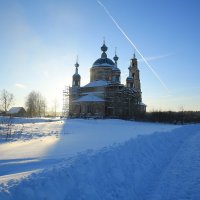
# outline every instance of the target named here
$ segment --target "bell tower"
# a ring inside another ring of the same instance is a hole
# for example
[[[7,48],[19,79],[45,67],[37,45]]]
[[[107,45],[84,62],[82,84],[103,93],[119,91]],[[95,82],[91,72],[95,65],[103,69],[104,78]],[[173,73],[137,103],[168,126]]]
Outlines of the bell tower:
[[[129,75],[126,79],[126,87],[130,88],[134,88],[134,79],[132,75],[131,68],[131,66],[129,66],[128,70],[129,68]]]
[[[126,86],[129,88],[133,88],[136,92],[137,90],[138,96],[138,103],[141,102],[142,102],[142,97],[140,81],[140,77],[137,61],[135,54],[135,52],[132,59],[131,57],[130,65],[128,69],[129,69],[129,75],[126,80]]]
[[[80,87],[80,83],[81,77],[78,72],[78,66],[79,68],[78,60],[78,58],[75,64],[75,74],[73,75],[72,82],[72,87]]]
[[[135,52],[132,59],[131,59],[129,75],[129,77],[131,72],[131,76],[133,77],[133,88],[139,92],[141,92],[140,79],[139,71],[137,61],[135,54]]]

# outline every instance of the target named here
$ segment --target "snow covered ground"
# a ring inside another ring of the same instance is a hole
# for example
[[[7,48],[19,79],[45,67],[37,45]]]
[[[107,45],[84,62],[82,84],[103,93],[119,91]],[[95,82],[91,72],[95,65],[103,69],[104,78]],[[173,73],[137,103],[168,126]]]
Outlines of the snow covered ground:
[[[73,199],[148,199],[156,200],[167,199],[185,199],[200,200],[200,125],[190,125],[180,126],[152,123],[147,123],[117,120],[90,120],[74,119],[65,121],[59,120],[48,122],[35,121],[34,123],[27,122],[23,122],[24,129],[18,137],[13,140],[6,142],[2,140],[0,146],[0,199],[13,199],[17,200],[22,199],[58,199],[62,200]]]

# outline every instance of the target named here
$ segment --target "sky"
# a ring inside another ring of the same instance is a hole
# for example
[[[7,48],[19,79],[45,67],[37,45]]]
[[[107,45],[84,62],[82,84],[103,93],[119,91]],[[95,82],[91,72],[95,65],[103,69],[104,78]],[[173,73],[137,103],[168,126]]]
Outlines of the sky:
[[[60,111],[62,108],[62,92],[64,87],[72,84],[72,76],[75,71],[74,65],[78,55],[79,67],[79,72],[81,76],[81,85],[83,86],[89,82],[90,75],[89,71],[94,61],[101,56],[101,52],[100,47],[102,46],[104,37],[108,49],[107,54],[109,58],[113,58],[116,47],[119,58],[118,66],[121,70],[121,81],[124,85],[128,72],[129,64],[134,52],[133,44],[137,47],[136,54],[140,75],[143,102],[147,105],[147,111],[160,110],[173,110],[177,111],[184,110],[200,110],[200,53],[199,49],[200,41],[200,0],[137,0],[99,0],[101,1],[91,0],[0,0],[0,90],[5,89],[14,94],[15,98],[14,106],[24,106],[25,100],[27,96],[32,90],[39,91],[47,100],[49,110],[54,105],[55,99],[58,103]],[[101,3],[109,12],[110,16],[100,4]],[[116,23],[110,18],[112,16]],[[142,58],[145,58],[147,65]]]

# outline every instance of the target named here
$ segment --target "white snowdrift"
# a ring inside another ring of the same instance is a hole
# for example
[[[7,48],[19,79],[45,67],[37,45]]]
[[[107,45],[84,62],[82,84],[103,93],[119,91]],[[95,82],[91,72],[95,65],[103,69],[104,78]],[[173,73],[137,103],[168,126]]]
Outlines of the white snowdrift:
[[[96,151],[91,150],[72,158],[68,158],[50,168],[30,175],[21,180],[13,180],[0,185],[0,199],[7,200],[19,200],[23,199],[30,200],[36,199],[61,200],[85,199],[90,200],[111,199],[115,200],[119,199],[156,200],[170,200],[174,199],[179,200],[189,199],[196,200],[200,200],[200,175],[199,171],[200,167],[200,126],[196,125],[188,125],[171,131],[166,133],[161,132],[150,135],[142,135],[128,141],[123,144],[118,144]]]

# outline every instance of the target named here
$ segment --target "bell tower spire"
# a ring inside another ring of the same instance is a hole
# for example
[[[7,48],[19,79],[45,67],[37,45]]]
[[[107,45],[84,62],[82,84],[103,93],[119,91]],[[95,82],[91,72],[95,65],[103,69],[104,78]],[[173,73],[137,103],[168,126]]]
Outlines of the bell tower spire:
[[[133,59],[136,59],[135,52],[135,47],[134,50]]]
[[[79,66],[78,61],[78,57],[77,55],[76,64],[75,62],[75,66],[76,70],[75,68],[75,74],[78,74],[78,68]]]

